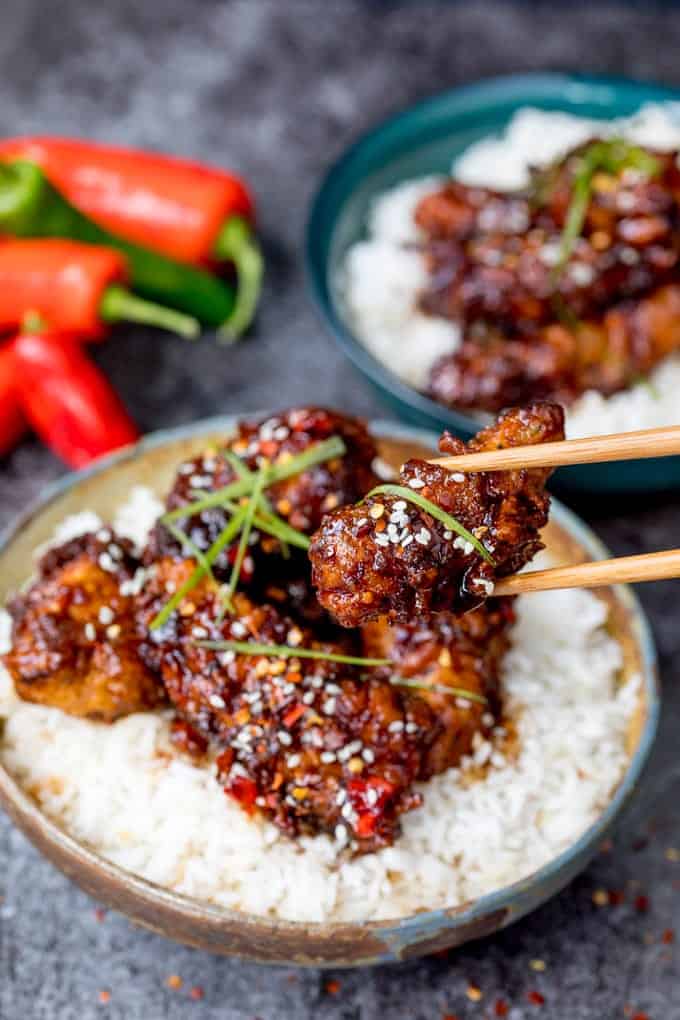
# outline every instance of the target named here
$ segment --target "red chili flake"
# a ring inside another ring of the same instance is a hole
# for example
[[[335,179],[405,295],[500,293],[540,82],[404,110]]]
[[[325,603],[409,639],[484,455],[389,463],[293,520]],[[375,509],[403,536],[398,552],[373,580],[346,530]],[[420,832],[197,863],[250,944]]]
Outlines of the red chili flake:
[[[644,1012],[637,1012],[632,1016],[631,1020],[649,1020],[648,1014]]]
[[[252,814],[255,808],[255,802],[257,795],[257,787],[254,781],[247,777],[236,775],[231,778],[228,785],[224,788],[226,793],[238,801],[241,806],[248,814]]]
[[[202,986],[193,986],[190,990],[190,998],[193,1000],[198,1001],[203,999],[205,994],[204,990]]]
[[[649,910],[650,902],[648,897],[644,894],[640,894],[635,898],[634,903],[635,910],[640,913],[644,913]]]
[[[541,1006],[545,1004],[545,997],[539,992],[535,990],[531,990],[528,994],[527,998],[529,1002],[537,1006]]]
[[[338,995],[341,986],[339,980],[329,980],[325,983],[324,988],[326,994],[333,995]]]
[[[609,890],[608,893],[609,901],[610,905],[614,906],[621,905],[625,900],[625,893],[620,890]]]
[[[497,1017],[506,1017],[509,1012],[509,1007],[506,1001],[502,999],[498,999],[495,1004],[494,1009],[494,1015]]]
[[[105,909],[101,907],[97,907],[94,911],[96,921],[100,923],[104,921],[106,917],[106,913],[107,913]]]
[[[108,1004],[111,999],[111,995],[110,991],[106,990],[100,990],[98,994],[98,999],[101,1004]]]
[[[459,1020],[458,1016],[454,1014],[445,1014],[442,1016],[442,1020]]]
[[[675,940],[675,933],[674,929],[669,928],[665,929],[662,935],[662,942],[665,944],[672,944]]]
[[[170,974],[166,980],[166,985],[170,988],[174,990],[178,990],[182,988],[183,984],[183,980],[180,976],[175,974]]]
[[[295,723],[306,711],[306,706],[302,704],[298,703],[287,710],[282,719],[283,725],[287,728],[291,728]]]

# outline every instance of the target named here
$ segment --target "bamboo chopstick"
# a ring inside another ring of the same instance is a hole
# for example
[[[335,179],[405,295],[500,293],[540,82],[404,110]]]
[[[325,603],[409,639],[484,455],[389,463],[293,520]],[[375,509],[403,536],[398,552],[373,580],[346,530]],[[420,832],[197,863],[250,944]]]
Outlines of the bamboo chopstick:
[[[494,595],[514,595],[535,591],[581,587],[588,588],[619,583],[641,582],[675,578],[680,577],[680,549],[611,559],[516,574],[499,580],[494,587]]]
[[[502,449],[458,456],[432,459],[430,463],[438,464],[452,471],[471,472],[560,466],[668,456],[680,453],[680,425],[631,432]]]

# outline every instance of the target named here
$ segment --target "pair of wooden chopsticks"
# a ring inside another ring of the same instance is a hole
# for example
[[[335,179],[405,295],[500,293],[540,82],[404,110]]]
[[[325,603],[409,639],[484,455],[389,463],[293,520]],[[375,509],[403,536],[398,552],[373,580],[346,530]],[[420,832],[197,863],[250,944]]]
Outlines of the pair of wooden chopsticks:
[[[434,459],[430,462],[461,473],[561,466],[660,457],[680,454],[680,425],[640,431],[512,448]],[[534,591],[580,587],[588,588],[611,584],[650,581],[680,577],[680,548],[661,552],[611,559],[518,574],[498,580],[494,594],[501,595],[519,594]]]

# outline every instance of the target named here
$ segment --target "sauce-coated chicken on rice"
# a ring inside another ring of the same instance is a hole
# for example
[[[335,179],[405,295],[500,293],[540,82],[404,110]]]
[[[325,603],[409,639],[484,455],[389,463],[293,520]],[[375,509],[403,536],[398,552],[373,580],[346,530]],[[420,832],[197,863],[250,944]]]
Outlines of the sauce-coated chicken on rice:
[[[498,679],[514,616],[512,599],[491,598],[494,577],[517,570],[541,547],[538,531],[547,519],[546,470],[457,476],[419,460],[408,461],[400,480],[472,529],[495,560],[494,568],[419,507],[381,495],[355,505],[378,481],[372,470],[377,448],[361,421],[318,408],[298,408],[238,428],[235,438],[180,467],[166,506],[190,541],[182,543],[161,515],[140,555],[106,527],[46,552],[36,580],[11,603],[13,648],[5,657],[19,697],[102,722],[170,703],[175,712],[174,743],[213,770],[223,789],[248,813],[260,813],[290,837],[327,833],[356,853],[373,852],[398,838],[401,816],[423,802],[416,784],[459,764],[501,722],[503,698]],[[562,436],[562,411],[552,404],[510,411],[468,445],[469,451],[548,441]],[[257,530],[257,513],[295,530],[296,549]],[[396,514],[416,530],[412,541],[390,542]],[[239,480],[245,486],[228,506],[219,491]],[[321,599],[314,597],[311,564],[302,551],[316,528],[310,551]],[[242,523],[218,557],[224,530],[234,518]],[[232,577],[241,548],[254,565]],[[276,473],[302,455],[301,468],[282,480]],[[442,442],[444,452],[464,452],[464,445],[447,435]],[[253,479],[259,471],[263,498],[257,502]],[[190,504],[214,495],[207,512]],[[253,501],[250,535],[242,512]]]

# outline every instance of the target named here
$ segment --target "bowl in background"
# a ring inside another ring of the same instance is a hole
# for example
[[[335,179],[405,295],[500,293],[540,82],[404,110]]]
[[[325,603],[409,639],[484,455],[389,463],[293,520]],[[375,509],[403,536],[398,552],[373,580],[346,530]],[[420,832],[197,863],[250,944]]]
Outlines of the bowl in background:
[[[467,439],[479,429],[479,420],[465,413],[446,408],[398,379],[362,345],[348,320],[338,284],[347,249],[365,235],[366,218],[373,199],[403,181],[432,174],[449,174],[453,161],[471,144],[486,136],[501,133],[517,110],[529,106],[591,118],[608,119],[631,115],[647,102],[680,101],[680,90],[623,79],[540,73],[496,78],[445,92],[387,119],[352,145],[332,166],[325,177],[313,203],[307,229],[307,269],[311,291],[323,317],[343,351],[371,383],[388,406],[404,421],[440,432],[446,428]],[[640,492],[680,488],[680,458],[658,458],[647,460],[560,468],[552,481],[555,488],[583,493]]]

